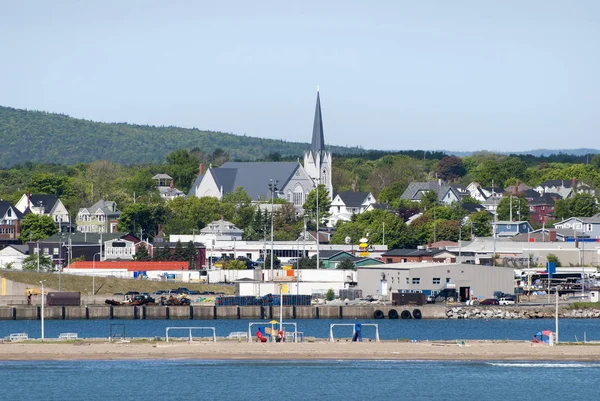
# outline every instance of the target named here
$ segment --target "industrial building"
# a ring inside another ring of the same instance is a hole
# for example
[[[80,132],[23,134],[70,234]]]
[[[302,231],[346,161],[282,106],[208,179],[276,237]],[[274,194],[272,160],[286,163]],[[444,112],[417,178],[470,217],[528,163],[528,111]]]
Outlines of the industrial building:
[[[357,288],[361,290],[364,297],[370,296],[380,299],[389,300],[394,292],[406,293],[421,292],[427,295],[434,295],[446,288],[454,287],[458,292],[462,301],[473,298],[486,298],[493,297],[494,292],[514,293],[514,272],[513,268],[453,263],[391,263],[357,268]]]

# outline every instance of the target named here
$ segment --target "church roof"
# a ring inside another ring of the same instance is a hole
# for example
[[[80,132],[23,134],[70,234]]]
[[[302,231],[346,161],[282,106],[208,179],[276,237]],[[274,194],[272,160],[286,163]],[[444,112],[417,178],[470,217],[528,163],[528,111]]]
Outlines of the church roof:
[[[323,161],[323,153],[325,152],[325,148],[323,128],[321,109],[319,92],[317,90],[317,96],[315,113],[314,120],[311,147],[312,158],[316,161],[318,160]],[[317,160],[317,155],[320,157]]]
[[[251,198],[251,199],[256,200],[269,194],[269,179],[278,180],[278,188],[282,189],[285,185],[293,176],[300,165],[298,162],[226,162],[219,168],[215,168],[211,170],[218,186],[223,188],[223,193],[234,192],[237,187],[243,187]]]

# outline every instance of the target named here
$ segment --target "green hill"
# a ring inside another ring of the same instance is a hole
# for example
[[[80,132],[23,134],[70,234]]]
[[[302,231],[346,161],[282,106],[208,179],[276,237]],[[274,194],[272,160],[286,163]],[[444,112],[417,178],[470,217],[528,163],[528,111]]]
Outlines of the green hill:
[[[96,160],[106,160],[128,165],[147,162],[160,163],[164,161],[167,154],[178,149],[192,149],[197,148],[210,154],[218,148],[225,150],[233,160],[251,160],[264,159],[268,154],[279,153],[282,157],[293,156],[301,157],[308,147],[308,143],[291,142],[242,136],[225,133],[175,127],[162,127],[138,125],[123,123],[101,123],[75,118],[60,114],[23,110],[0,106],[0,138],[2,145],[0,153],[0,166],[6,167],[28,162],[63,164],[87,163]],[[329,149],[338,155],[363,153],[364,149],[333,146]],[[308,130],[306,138],[311,138]]]

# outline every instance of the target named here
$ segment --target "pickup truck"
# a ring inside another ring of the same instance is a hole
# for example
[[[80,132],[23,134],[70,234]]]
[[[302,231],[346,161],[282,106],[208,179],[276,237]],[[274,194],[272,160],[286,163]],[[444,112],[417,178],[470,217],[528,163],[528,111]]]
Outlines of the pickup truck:
[[[499,298],[498,301],[499,305],[513,305],[515,304],[515,300],[511,298],[507,298],[501,297],[503,298]]]

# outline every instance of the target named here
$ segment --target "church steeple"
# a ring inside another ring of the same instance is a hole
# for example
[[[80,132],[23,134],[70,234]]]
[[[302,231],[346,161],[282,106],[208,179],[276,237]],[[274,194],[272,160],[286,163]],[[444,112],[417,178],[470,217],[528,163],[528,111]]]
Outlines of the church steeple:
[[[318,162],[320,164],[322,163],[325,150],[325,146],[323,130],[322,117],[321,112],[320,97],[318,87],[317,90],[317,96],[315,114],[313,128],[311,148],[311,153],[314,161]]]

